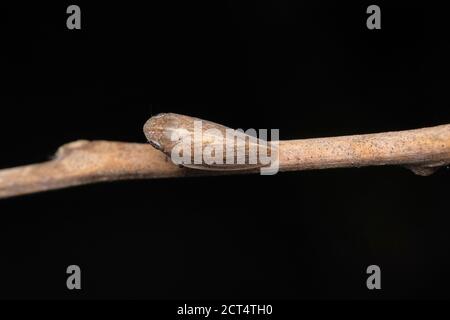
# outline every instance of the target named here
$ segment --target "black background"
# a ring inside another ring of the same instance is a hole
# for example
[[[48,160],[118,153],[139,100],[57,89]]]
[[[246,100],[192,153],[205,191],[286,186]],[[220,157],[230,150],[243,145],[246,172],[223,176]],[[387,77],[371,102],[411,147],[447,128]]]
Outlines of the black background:
[[[60,144],[79,139],[145,142],[142,127],[147,118],[160,112],[176,112],[222,123],[233,128],[279,128],[281,139],[317,137],[407,129],[449,123],[448,82],[450,49],[444,8],[408,2],[382,3],[303,1],[242,2],[232,1],[138,3],[98,3],[77,1],[82,13],[82,30],[66,29],[66,9],[69,4],[22,3],[3,7],[1,21],[0,168],[48,160]],[[379,167],[286,173],[270,176],[242,176],[121,182],[80,187],[0,201],[0,298],[71,298],[234,299],[449,298],[450,231],[448,184],[450,171],[445,167],[431,177],[418,177],[401,167]],[[66,268],[73,263],[82,268],[82,291],[66,290]],[[369,291],[366,287],[366,266],[378,264],[382,272],[382,291]],[[379,4],[382,14],[382,30],[366,29],[367,5]]]

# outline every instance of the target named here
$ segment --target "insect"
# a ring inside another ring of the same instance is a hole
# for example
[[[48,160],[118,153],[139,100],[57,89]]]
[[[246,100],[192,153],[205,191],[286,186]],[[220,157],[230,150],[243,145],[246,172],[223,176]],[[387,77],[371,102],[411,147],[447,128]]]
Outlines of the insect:
[[[150,144],[167,155],[176,163],[189,168],[207,170],[245,170],[263,167],[271,163],[267,160],[276,150],[273,144],[244,133],[210,121],[202,120],[198,118],[172,113],[163,113],[150,118],[144,126],[144,132]],[[174,161],[174,158],[183,157],[183,162]]]

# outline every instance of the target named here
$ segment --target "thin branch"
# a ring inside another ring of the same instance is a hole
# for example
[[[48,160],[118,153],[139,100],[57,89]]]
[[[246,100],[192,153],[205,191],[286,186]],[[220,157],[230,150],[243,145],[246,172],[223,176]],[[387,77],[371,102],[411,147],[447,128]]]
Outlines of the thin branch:
[[[214,171],[190,169],[175,165],[165,154],[148,144],[80,140],[60,147],[54,159],[47,162],[8,169],[0,170],[0,198],[4,198],[62,188],[99,182],[129,179],[149,179],[212,175],[223,175],[247,173],[258,173],[258,169],[235,171]],[[373,134],[299,140],[279,141],[279,171],[296,171],[314,169],[355,167],[386,165],[402,165],[421,175],[429,175],[442,166],[450,164],[450,124],[433,127],[413,130]]]

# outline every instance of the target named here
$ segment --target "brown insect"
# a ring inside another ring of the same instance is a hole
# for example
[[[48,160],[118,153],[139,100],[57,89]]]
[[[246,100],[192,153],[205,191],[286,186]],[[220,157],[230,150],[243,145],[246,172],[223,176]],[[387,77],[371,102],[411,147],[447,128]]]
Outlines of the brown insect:
[[[242,170],[258,168],[268,165],[267,161],[261,160],[270,158],[275,149],[275,145],[244,133],[210,121],[206,121],[198,118],[172,113],[162,113],[149,119],[144,126],[144,133],[151,145],[160,150],[173,160],[174,156],[184,157],[183,163],[177,163],[190,168],[206,170]],[[208,158],[215,158],[215,161],[208,161]]]

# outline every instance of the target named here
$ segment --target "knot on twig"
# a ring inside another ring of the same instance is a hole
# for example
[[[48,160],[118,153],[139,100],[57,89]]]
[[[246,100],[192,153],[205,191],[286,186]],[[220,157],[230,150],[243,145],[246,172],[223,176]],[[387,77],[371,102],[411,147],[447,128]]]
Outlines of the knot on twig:
[[[86,140],[78,140],[65,144],[58,148],[57,152],[55,153],[55,157],[56,159],[60,159],[65,157],[69,154],[75,150],[82,148],[91,143],[90,141]]]
[[[447,166],[450,162],[444,161],[440,161],[440,162],[428,164],[412,165],[406,166],[406,168],[410,170],[415,174],[421,176],[429,176],[436,172],[442,167]]]

